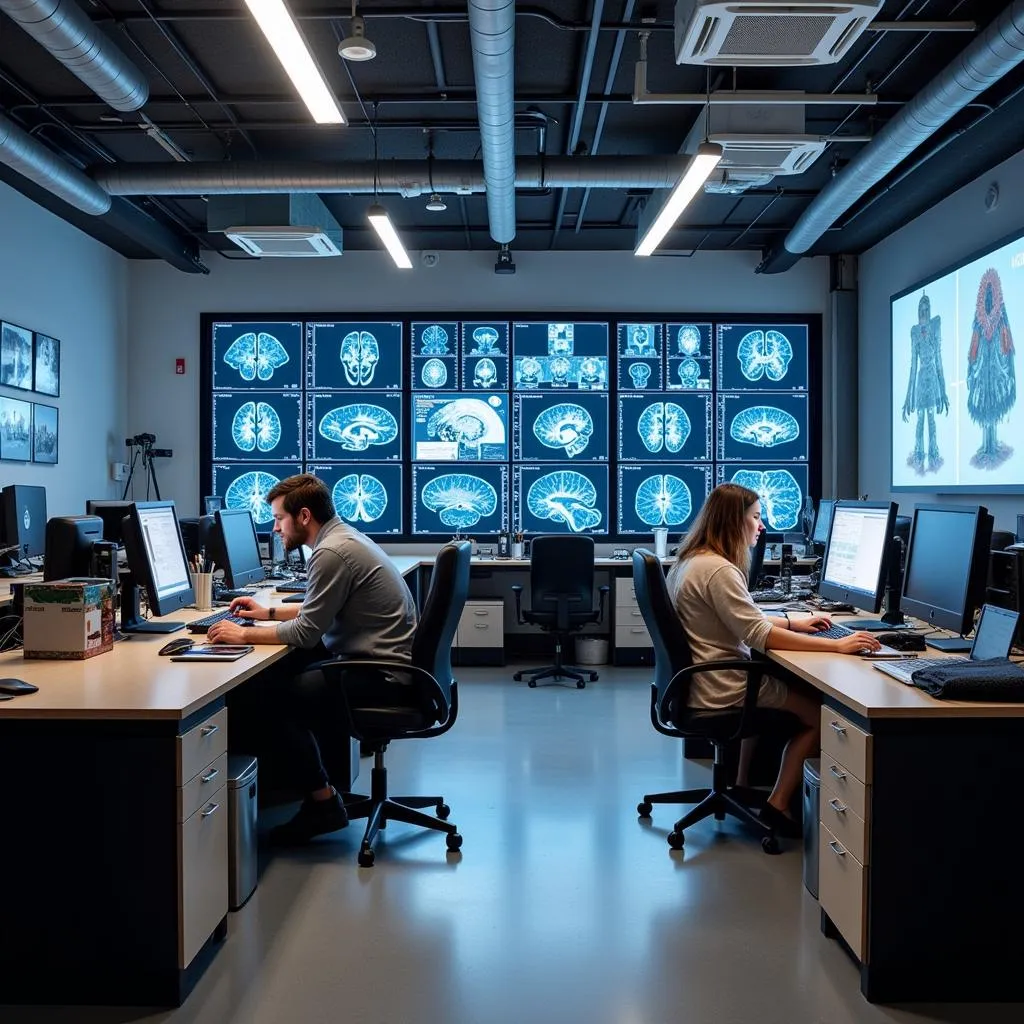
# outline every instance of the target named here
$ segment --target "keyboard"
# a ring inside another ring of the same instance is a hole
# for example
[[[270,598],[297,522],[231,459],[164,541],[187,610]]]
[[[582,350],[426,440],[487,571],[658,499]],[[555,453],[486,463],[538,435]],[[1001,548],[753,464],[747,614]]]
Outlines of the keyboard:
[[[238,597],[251,596],[255,596],[255,589],[244,588],[234,589],[221,588],[216,593],[217,599],[230,600]]]
[[[755,603],[784,603],[792,601],[805,600],[813,595],[813,591],[794,588],[788,593],[781,590],[769,588],[750,591],[750,596]]]
[[[902,652],[883,644],[877,651],[873,651],[863,656],[871,658],[911,659],[914,663],[908,670],[914,672],[922,663],[913,652]],[[833,639],[840,639],[852,635],[855,631],[845,626],[834,623],[829,629],[815,632],[809,635],[822,638]]]
[[[307,581],[280,582],[275,588],[276,592],[281,593],[304,593],[307,588]]]
[[[188,631],[192,633],[207,633],[210,627],[216,623],[224,621],[243,626],[252,626],[252,620],[233,615],[226,609],[192,621],[187,624]]]
[[[946,667],[952,664],[965,663],[971,659],[965,658],[948,658],[919,658],[906,663],[890,663],[874,665],[877,669],[908,685],[913,685],[911,674],[919,670],[936,667]]]

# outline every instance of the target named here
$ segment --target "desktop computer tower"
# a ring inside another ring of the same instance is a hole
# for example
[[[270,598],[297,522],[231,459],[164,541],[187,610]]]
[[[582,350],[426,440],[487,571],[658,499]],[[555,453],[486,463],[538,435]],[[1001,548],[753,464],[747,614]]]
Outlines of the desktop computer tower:
[[[990,559],[988,585],[986,589],[985,601],[990,604],[1024,613],[1022,601],[1024,594],[1024,550],[992,550]],[[1014,640],[1015,645],[1024,647],[1024,614],[1018,624]]]

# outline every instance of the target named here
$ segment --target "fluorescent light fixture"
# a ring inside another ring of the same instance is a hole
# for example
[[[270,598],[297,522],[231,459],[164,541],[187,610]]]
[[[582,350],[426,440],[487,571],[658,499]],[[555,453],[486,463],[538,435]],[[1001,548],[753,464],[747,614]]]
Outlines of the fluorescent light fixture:
[[[397,266],[401,269],[412,269],[412,263],[392,221],[384,207],[379,204],[375,203],[368,210],[368,219]]]
[[[323,76],[283,0],[244,0],[247,6],[317,124],[347,124],[346,119]]]
[[[700,145],[687,168],[674,187],[668,198],[635,249],[635,256],[650,256],[674,225],[684,210],[703,186],[711,173],[721,160],[724,151],[720,145],[706,142]]]

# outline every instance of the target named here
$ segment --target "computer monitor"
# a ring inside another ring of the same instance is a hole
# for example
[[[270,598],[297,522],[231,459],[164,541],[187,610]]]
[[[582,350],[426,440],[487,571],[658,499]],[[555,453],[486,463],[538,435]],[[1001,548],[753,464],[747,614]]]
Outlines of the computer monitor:
[[[818,593],[825,599],[849,603],[877,614],[881,608],[887,583],[886,568],[897,512],[897,504],[892,502],[866,502],[841,500],[835,503]]]
[[[114,500],[101,500],[91,499],[86,501],[86,514],[101,517],[103,524],[103,539],[123,546],[122,523],[130,508],[131,502]]]
[[[216,511],[224,507],[224,500],[222,496],[216,495],[208,495],[203,497],[203,513],[208,516],[212,516]]]
[[[767,541],[767,531],[762,530],[756,543],[750,549],[750,557],[748,575],[748,589],[752,591],[756,588],[762,573]]]
[[[129,511],[123,522],[123,534],[130,576],[122,587],[122,630],[129,632],[169,633],[185,627],[183,622],[171,621],[158,622],[142,619],[139,613],[138,585],[146,588],[150,609],[156,617],[162,617],[194,602],[191,575],[173,501],[130,502]]]
[[[975,610],[983,603],[988,567],[993,518],[983,506],[953,506],[923,504],[915,506],[905,566],[901,606],[904,612],[926,621],[930,625],[963,634],[972,629]],[[942,640],[929,637],[925,643],[938,650],[967,651],[971,643],[957,638]]]
[[[1016,535],[1015,533],[1016,543],[1024,543],[1024,513],[1018,513],[1016,516]]]
[[[102,541],[104,524],[100,517],[91,515],[80,516],[54,517],[47,522],[45,528],[44,581],[52,581],[76,577],[93,576],[93,544]]]
[[[2,547],[17,545],[16,549],[9,550],[6,561],[15,562],[30,557],[44,554],[47,517],[45,487],[26,485],[6,485],[0,493],[0,535],[3,539]]]
[[[214,557],[219,558],[217,565],[224,570],[224,584],[232,589],[243,587],[247,584],[264,580],[266,573],[261,559],[254,521],[248,509],[220,509],[215,514],[215,528]]]
[[[836,499],[819,499],[813,532],[811,538],[813,545],[824,548],[827,544],[833,516]]]
[[[215,533],[216,528],[213,514],[196,517],[180,517],[178,521],[189,564],[193,564],[196,556],[204,556],[214,561],[218,559],[213,550],[216,544]]]

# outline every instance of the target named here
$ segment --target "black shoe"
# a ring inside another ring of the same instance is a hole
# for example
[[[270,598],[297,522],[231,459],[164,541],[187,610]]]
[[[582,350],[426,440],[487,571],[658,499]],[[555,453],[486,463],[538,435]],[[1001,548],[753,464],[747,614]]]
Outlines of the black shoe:
[[[771,829],[777,837],[789,839],[801,839],[803,835],[803,829],[801,823],[788,816],[773,806],[766,803],[760,810],[758,816],[759,821]]]
[[[304,844],[316,836],[336,831],[348,826],[349,820],[344,804],[336,792],[328,800],[317,800],[310,798],[304,800],[298,812],[287,822],[271,830],[270,835],[270,843],[281,846]]]

